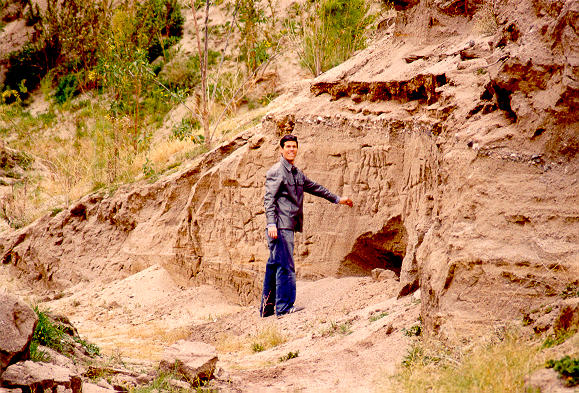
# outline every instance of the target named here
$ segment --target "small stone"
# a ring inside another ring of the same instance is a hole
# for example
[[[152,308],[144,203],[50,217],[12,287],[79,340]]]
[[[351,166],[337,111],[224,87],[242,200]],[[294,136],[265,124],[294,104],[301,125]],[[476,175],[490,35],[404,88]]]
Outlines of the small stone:
[[[161,362],[159,368],[163,371],[175,371],[184,377],[188,380],[193,381],[200,379],[208,379],[213,376],[218,358],[214,346],[200,342],[195,342],[180,340],[167,349]]]
[[[149,383],[153,381],[154,379],[154,377],[150,375],[146,374],[141,374],[135,378],[137,383],[140,385],[144,385]]]
[[[84,383],[82,389],[82,393],[110,393],[115,391],[114,388],[109,389],[90,383]]]

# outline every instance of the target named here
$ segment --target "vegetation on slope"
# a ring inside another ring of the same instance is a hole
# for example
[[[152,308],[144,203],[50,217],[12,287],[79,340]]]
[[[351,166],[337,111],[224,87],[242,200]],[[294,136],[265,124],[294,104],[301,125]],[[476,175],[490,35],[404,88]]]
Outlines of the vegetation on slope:
[[[297,5],[284,17],[273,0],[241,0],[206,2],[202,1],[156,0],[114,2],[105,0],[91,2],[57,0],[48,2],[45,10],[31,1],[3,0],[3,4],[17,10],[32,31],[28,43],[0,60],[7,70],[1,90],[0,115],[0,136],[11,147],[36,158],[35,163],[29,166],[37,171],[9,180],[7,197],[1,200],[3,220],[15,228],[25,225],[48,211],[57,211],[86,193],[101,189],[113,190],[120,185],[144,177],[151,179],[204,151],[221,138],[255,124],[265,112],[259,108],[269,103],[276,95],[275,87],[260,87],[256,83],[283,48],[298,46],[303,66],[315,75],[343,61],[365,45],[365,38],[371,20],[367,1],[324,0]],[[193,47],[183,51],[180,42],[186,28],[193,36]],[[254,112],[240,121],[230,123],[226,120],[249,110]],[[185,15],[195,10],[197,24],[185,21]],[[0,12],[0,18],[7,23],[12,19]]]

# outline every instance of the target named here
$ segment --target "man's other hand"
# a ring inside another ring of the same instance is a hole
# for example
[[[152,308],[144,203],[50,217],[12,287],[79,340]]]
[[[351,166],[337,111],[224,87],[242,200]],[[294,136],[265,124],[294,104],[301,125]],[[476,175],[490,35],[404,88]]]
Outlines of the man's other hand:
[[[340,204],[346,205],[350,207],[353,207],[353,202],[350,198],[346,197],[341,197],[339,203]]]
[[[272,239],[277,239],[278,236],[277,229],[275,226],[271,226],[267,228],[267,230],[268,236]]]

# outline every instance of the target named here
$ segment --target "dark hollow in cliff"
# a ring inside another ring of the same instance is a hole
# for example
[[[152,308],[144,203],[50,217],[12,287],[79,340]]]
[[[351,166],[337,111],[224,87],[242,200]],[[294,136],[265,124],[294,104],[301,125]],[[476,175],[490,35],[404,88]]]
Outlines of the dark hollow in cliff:
[[[381,230],[375,233],[369,232],[363,234],[358,237],[350,253],[344,258],[338,271],[338,276],[359,276],[370,275],[372,270],[376,268],[380,268],[394,271],[399,277],[402,264],[407,249],[408,236],[402,220],[400,216],[396,216],[388,221]]]

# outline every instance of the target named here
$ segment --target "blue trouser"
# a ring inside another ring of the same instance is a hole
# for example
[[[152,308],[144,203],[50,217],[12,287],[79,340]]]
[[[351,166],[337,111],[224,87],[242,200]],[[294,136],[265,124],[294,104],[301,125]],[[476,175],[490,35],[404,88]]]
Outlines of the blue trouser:
[[[278,236],[277,239],[272,239],[266,234],[270,255],[266,266],[260,310],[260,316],[266,317],[274,314],[281,315],[287,312],[294,304],[296,296],[296,286],[295,269],[293,257],[294,241],[294,231],[286,229],[277,229]]]

